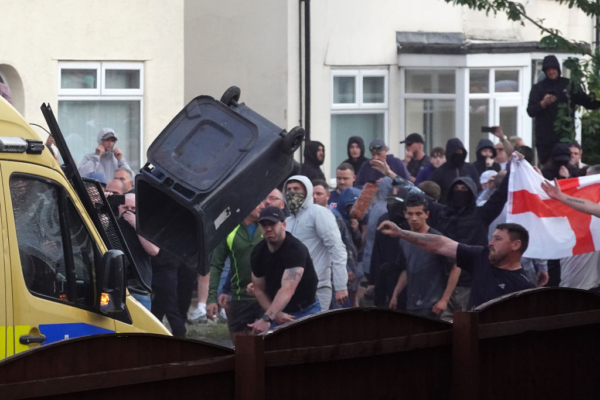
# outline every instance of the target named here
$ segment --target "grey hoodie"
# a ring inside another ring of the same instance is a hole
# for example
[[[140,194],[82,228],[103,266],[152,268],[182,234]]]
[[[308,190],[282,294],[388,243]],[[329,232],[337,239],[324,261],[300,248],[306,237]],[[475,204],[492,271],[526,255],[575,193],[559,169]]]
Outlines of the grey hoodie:
[[[134,175],[130,167],[124,157],[117,161],[113,151],[109,152],[105,152],[101,157],[93,153],[85,155],[78,166],[78,170],[81,176],[85,176],[93,172],[103,173],[107,182],[113,180],[115,170],[121,168],[125,168],[132,172],[132,177]],[[98,132],[97,139],[98,145],[102,144],[102,138],[108,133],[113,132],[112,136],[116,138],[112,129],[108,128],[103,128]]]
[[[295,214],[291,213],[286,220],[286,231],[290,232],[307,247],[315,268],[319,280],[317,288],[332,287],[331,277],[333,272],[333,289],[337,291],[347,289],[347,282],[348,276],[346,268],[347,258],[347,253],[341,238],[340,232],[332,212],[325,207],[319,206],[313,203],[313,185],[307,177],[300,175],[294,175],[285,182],[284,189],[290,180],[298,181],[302,183],[306,189],[306,198],[301,207]]]

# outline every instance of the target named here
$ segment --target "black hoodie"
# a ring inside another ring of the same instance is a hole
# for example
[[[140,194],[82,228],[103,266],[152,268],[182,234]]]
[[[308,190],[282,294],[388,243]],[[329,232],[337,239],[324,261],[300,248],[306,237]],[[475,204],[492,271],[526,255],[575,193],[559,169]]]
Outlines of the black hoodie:
[[[547,68],[556,68],[559,72],[559,77],[553,80],[547,77],[534,85],[530,92],[527,110],[530,117],[535,119],[535,140],[536,146],[542,146],[551,148],[555,144],[559,142],[561,138],[558,133],[554,131],[554,124],[558,111],[558,105],[571,102],[572,112],[571,116],[575,122],[574,116],[576,105],[580,105],[588,109],[596,109],[600,108],[600,103],[585,93],[582,87],[577,92],[570,87],[569,83],[569,79],[561,77],[561,67],[558,60],[555,56],[551,55],[544,58],[542,66],[544,73]],[[557,100],[553,103],[544,108],[540,104],[546,94],[553,94],[557,96]],[[539,160],[543,163],[546,160]]]
[[[365,150],[364,142],[361,137],[357,136],[353,136],[349,138],[347,146],[348,159],[342,162],[347,163],[353,166],[355,174],[359,174],[358,173],[362,165],[368,159],[364,156]],[[350,153],[350,148],[351,144],[358,144],[360,151],[360,155],[357,159],[353,159]]]
[[[477,191],[481,191],[481,187],[479,183],[479,176],[474,165],[465,162],[461,165],[456,163],[456,160],[453,160],[454,156],[458,149],[463,149],[466,160],[467,151],[459,138],[453,138],[448,140],[446,147],[446,162],[434,171],[431,180],[438,184],[441,189],[440,203],[447,204],[446,197],[451,185],[457,177],[469,177],[475,182]]]
[[[325,177],[320,167],[323,163],[323,161],[319,161],[317,157],[317,153],[319,146],[323,147],[323,151],[325,151],[325,148],[323,144],[317,141],[308,141],[305,146],[304,153],[305,158],[301,168],[301,175],[308,177],[311,181],[315,179],[321,179],[325,180]]]
[[[486,170],[493,170],[498,172],[501,170],[501,166],[494,161],[491,167],[486,167],[486,157],[481,155],[481,150],[488,148],[492,150],[492,158],[496,158],[496,151],[492,141],[486,138],[482,138],[479,142],[476,152],[476,161],[472,163],[475,167],[479,176]]]

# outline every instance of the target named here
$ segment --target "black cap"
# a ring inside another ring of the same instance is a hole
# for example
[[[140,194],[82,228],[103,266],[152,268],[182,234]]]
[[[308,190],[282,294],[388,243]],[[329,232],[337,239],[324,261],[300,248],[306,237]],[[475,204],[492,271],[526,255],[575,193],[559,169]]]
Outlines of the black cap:
[[[283,212],[280,208],[274,206],[270,206],[263,209],[260,213],[259,219],[258,221],[259,223],[265,220],[268,220],[274,222],[283,222],[286,218]]]
[[[424,139],[423,138],[420,134],[416,133],[412,133],[405,138],[405,140],[400,142],[401,144],[404,143],[405,143],[410,146],[411,145],[415,143],[424,143]]]
[[[375,139],[370,143],[369,148],[370,151],[375,151],[379,152],[383,150],[387,149],[387,147],[385,143],[382,139]]]

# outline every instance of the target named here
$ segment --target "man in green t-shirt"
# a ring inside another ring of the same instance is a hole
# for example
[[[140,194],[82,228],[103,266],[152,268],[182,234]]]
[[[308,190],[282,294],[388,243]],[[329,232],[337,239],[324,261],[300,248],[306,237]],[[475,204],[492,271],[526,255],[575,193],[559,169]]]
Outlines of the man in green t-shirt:
[[[221,276],[226,260],[230,257],[231,267],[231,286],[229,308],[227,319],[231,337],[235,343],[235,335],[244,334],[249,330],[247,325],[253,323],[265,313],[255,297],[249,295],[247,291],[247,285],[252,282],[250,263],[250,255],[255,245],[262,240],[261,230],[256,228],[261,209],[265,208],[262,202],[229,234],[227,238],[216,247],[212,254],[210,265],[210,281],[207,311],[207,316],[212,319],[218,315],[217,293]]]

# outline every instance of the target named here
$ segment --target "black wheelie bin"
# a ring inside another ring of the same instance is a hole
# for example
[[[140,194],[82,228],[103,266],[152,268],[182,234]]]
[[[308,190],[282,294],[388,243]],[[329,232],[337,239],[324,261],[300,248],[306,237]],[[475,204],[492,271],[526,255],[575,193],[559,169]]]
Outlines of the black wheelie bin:
[[[137,228],[141,235],[165,251],[169,252],[203,275],[207,273],[209,252],[217,246],[272,190],[283,182],[292,170],[294,152],[299,146],[304,136],[302,128],[294,128],[288,133],[261,116],[242,103],[238,103],[240,92],[238,87],[230,87],[219,101],[209,96],[200,96],[194,99],[179,113],[159,135],[149,148],[147,156],[148,161],[135,180],[136,198]]]

